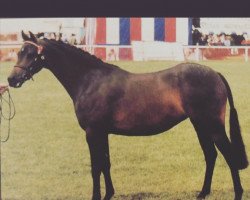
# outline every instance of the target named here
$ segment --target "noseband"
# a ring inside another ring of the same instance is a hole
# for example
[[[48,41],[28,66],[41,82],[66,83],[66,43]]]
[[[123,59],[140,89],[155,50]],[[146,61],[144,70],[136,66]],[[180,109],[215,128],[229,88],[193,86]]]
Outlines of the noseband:
[[[38,56],[35,59],[36,62],[38,59],[42,59],[40,60],[45,61],[45,59],[44,55],[41,54],[43,49],[44,48],[40,45],[38,45],[35,43],[30,41],[26,41],[23,43],[27,43],[32,45],[36,47],[37,47],[37,52]],[[31,70],[34,68],[32,67],[27,68],[19,65],[15,65],[14,67],[19,68],[27,72],[27,76],[28,75],[30,76],[27,78],[31,78],[34,82],[33,76],[31,72]]]

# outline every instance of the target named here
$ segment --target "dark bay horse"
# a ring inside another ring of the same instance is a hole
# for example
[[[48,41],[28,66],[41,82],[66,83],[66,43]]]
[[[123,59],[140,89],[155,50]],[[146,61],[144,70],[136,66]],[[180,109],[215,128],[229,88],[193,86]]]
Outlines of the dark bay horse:
[[[247,167],[248,163],[244,145],[242,140],[238,118],[230,88],[225,78],[221,75],[208,67],[192,63],[181,64],[165,70],[153,73],[137,74],[130,73],[114,65],[106,63],[92,55],[82,50],[59,41],[37,38],[30,32],[29,36],[22,32],[24,43],[18,55],[18,60],[8,80],[11,87],[21,87],[23,83],[44,67],[50,70],[66,89],[73,102],[77,118],[81,127],[85,130],[90,152],[93,183],[93,200],[101,200],[100,185],[100,176],[102,172],[105,180],[106,194],[103,200],[109,200],[115,194],[110,173],[110,163],[108,137],[109,133],[131,136],[145,136],[157,134],[170,129],[185,119],[189,118],[195,129],[205,157],[206,165],[205,177],[202,189],[197,198],[204,199],[210,192],[213,172],[217,155],[216,146],[224,157],[231,171],[235,193],[235,200],[241,200],[243,192],[238,171]],[[230,142],[225,131],[225,115],[227,98],[230,106]]]

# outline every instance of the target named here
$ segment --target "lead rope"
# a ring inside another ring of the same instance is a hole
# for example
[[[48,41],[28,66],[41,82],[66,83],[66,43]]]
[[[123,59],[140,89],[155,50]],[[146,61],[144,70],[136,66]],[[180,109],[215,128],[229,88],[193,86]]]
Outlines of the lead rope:
[[[2,117],[3,119],[8,121],[8,129],[6,138],[2,140],[2,139],[1,137],[1,142],[3,143],[7,142],[10,136],[10,122],[14,117],[16,112],[15,110],[15,106],[12,98],[10,94],[9,90],[5,91],[8,93],[8,99],[5,99],[1,93],[0,96],[0,134],[1,132],[1,127]],[[3,113],[3,104],[4,102],[7,103],[7,104],[9,108],[9,116],[5,116]]]
[[[1,93],[0,96],[0,140],[1,138],[0,145],[0,200],[2,200],[2,172],[1,168],[2,164],[1,153],[1,143],[4,143],[8,141],[10,136],[10,121],[14,118],[15,114],[15,106],[12,98],[10,94],[9,89],[7,90],[8,96],[8,100],[5,99]],[[8,120],[8,130],[6,138],[3,140],[2,141],[1,134],[1,127],[2,117],[4,120]],[[3,108],[3,102],[7,103],[9,108],[9,116],[7,117],[4,115],[2,110]],[[12,108],[13,106],[13,110],[12,112]]]

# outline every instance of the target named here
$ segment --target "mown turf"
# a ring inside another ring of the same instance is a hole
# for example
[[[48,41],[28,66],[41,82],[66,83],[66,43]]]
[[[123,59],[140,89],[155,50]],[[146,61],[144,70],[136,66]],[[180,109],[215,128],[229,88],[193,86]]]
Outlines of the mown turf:
[[[90,199],[92,190],[92,181],[90,171],[90,159],[84,132],[80,129],[75,116],[71,100],[64,89],[48,70],[43,70],[38,74],[34,76],[35,82],[30,81],[26,83],[19,89],[11,89],[11,93],[15,103],[17,113],[11,124],[11,135],[9,141],[2,145],[2,191],[3,199],[34,200],[71,200]],[[110,135],[110,149],[112,166],[111,171],[116,192],[114,199],[121,200],[141,199],[150,200],[156,199],[163,200],[194,199],[202,186],[205,169],[205,162],[194,130],[189,121],[186,120],[166,133],[149,137],[130,137]],[[232,60],[208,61],[201,63],[209,66],[222,73],[228,81],[231,87],[239,115],[242,131],[248,155],[250,155],[250,88],[250,64],[242,61]],[[232,200],[234,195],[230,172],[220,153],[215,168],[211,194],[208,200]],[[176,62],[115,62],[121,67],[135,73],[156,71],[164,69],[178,63]],[[243,199],[250,199],[250,168],[240,172],[242,183],[245,190]],[[6,78],[14,63],[0,63],[0,82],[6,82]],[[3,121],[1,134],[3,138],[7,130],[7,123]],[[7,105],[2,108],[7,114]],[[227,131],[228,129],[228,114],[227,116]],[[102,186],[105,184],[102,179]],[[104,186],[101,191],[104,193]]]

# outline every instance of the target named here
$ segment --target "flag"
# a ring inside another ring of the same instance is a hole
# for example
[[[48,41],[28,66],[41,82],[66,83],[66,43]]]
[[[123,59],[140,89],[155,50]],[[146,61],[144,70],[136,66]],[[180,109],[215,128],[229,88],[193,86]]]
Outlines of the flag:
[[[134,41],[155,41],[176,42],[185,45],[191,44],[191,40],[192,28],[191,18],[95,18],[95,35],[92,35],[95,45],[130,45]],[[127,48],[118,48],[120,49],[118,54],[120,59],[126,59],[130,60],[132,58],[132,54],[131,49]],[[109,48],[96,48],[95,53],[98,56],[105,59],[109,53],[107,50]]]

